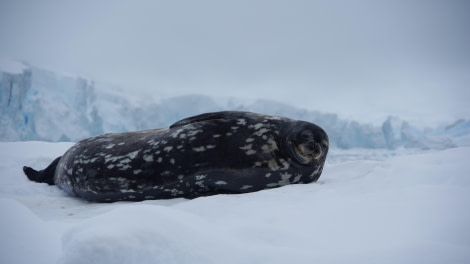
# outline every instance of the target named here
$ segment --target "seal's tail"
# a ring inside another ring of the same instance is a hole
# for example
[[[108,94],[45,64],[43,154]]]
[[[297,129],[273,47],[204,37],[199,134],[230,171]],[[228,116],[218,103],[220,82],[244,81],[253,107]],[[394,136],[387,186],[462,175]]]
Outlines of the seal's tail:
[[[56,168],[57,165],[61,157],[57,157],[46,169],[38,171],[26,166],[23,167],[23,170],[27,177],[32,181],[38,182],[41,183],[46,183],[50,185],[54,185],[54,176]]]

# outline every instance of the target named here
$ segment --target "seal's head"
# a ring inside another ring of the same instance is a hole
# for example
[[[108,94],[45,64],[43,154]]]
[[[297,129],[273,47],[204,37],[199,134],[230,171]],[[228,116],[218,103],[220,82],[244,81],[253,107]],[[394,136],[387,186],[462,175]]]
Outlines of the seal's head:
[[[310,123],[301,121],[297,121],[288,131],[285,140],[286,140],[287,150],[292,159],[297,163],[305,166],[322,165],[325,161],[329,146],[329,140],[325,131],[317,125]]]

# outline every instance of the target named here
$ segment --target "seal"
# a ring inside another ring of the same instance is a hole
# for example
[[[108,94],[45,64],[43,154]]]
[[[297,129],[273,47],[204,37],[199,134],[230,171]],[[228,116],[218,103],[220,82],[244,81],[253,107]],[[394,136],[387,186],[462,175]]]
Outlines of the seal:
[[[317,181],[321,174],[329,148],[328,134],[320,127],[312,123],[278,116],[266,115],[248,112],[225,111],[198,115],[181,120],[166,128],[134,132],[106,134],[82,140],[65,152],[63,156],[56,158],[46,169],[38,171],[26,166],[22,169],[30,180],[56,185],[70,194],[95,202],[138,201],[149,199],[166,199],[179,197],[190,198],[218,194],[246,193],[298,183],[308,183]]]

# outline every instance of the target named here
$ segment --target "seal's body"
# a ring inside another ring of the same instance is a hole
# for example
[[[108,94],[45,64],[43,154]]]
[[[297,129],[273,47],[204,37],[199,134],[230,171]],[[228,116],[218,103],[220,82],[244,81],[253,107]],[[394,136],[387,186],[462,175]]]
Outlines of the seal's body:
[[[277,187],[293,183],[307,183],[315,181],[320,177],[328,150],[328,136],[321,128],[311,123],[281,117],[245,112],[218,112],[204,114],[181,120],[167,128],[137,132],[106,134],[82,140],[70,148],[63,156],[58,158],[45,170],[36,171],[28,167],[24,167],[25,174],[32,180],[57,185],[67,192],[91,201],[106,202],[184,197],[188,198],[223,193],[242,193]]]

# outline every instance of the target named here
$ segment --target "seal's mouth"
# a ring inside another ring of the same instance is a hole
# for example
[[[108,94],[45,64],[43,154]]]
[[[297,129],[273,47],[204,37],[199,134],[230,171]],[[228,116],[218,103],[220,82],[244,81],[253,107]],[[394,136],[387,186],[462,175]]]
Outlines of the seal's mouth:
[[[322,148],[319,144],[312,141],[309,141],[305,143],[298,144],[295,149],[295,153],[300,162],[304,164],[312,163],[316,161],[322,157],[323,152]]]

